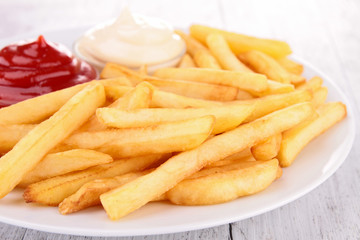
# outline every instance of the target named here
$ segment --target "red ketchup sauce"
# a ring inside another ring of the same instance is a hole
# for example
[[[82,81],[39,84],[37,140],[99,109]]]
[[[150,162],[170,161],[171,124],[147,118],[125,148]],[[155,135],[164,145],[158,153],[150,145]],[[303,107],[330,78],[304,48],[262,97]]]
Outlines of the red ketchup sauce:
[[[95,79],[97,75],[96,71],[92,66],[85,62],[74,57],[70,51],[61,45],[45,41],[44,36],[39,36],[37,40],[32,42],[23,42],[9,45],[0,50],[0,107],[4,107],[27,99],[89,81]]]

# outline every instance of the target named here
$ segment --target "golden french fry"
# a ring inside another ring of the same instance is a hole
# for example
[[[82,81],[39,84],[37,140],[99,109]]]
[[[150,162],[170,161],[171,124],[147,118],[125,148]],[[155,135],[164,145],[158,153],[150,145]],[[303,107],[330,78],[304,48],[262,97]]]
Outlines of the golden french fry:
[[[286,42],[276,40],[264,39],[253,37],[248,36],[241,34],[226,31],[210,27],[199,25],[192,25],[190,28],[190,35],[204,44],[205,44],[207,36],[212,33],[217,33],[223,35],[227,41],[230,47],[235,54],[239,54],[248,51],[252,50],[256,50],[261,51],[275,58],[280,58],[284,57],[288,55],[292,52],[289,46]]]
[[[300,123],[313,113],[313,109],[310,103],[302,103],[278,111],[250,123],[241,125],[237,128],[228,132],[213,137],[208,140],[193,150],[183,152],[171,158],[155,170],[147,175],[140,177],[122,186],[100,196],[101,202],[111,220],[116,220],[139,208],[156,197],[164,193],[181,181],[206,165],[224,158],[256,144],[266,138],[288,129]]]
[[[245,91],[245,90],[238,89],[238,94],[237,92],[236,100],[246,100],[253,99],[254,97],[249,91]],[[256,93],[258,93],[257,91]],[[256,95],[255,93],[254,95]]]
[[[278,156],[279,162],[282,167],[287,167],[292,164],[296,157],[305,146],[312,140],[324,132],[338,122],[343,119],[346,115],[346,109],[345,105],[339,102],[333,102],[322,105],[317,111],[319,115],[317,118],[313,119],[284,132],[282,141],[280,149]]]
[[[64,144],[74,148],[85,148],[95,150],[109,154],[115,158],[133,157],[138,156],[157,153],[168,153],[188,150],[196,147],[202,143],[211,133],[215,121],[215,117],[211,116],[202,117],[174,122],[164,123],[153,126],[141,128],[121,129],[112,129],[103,131],[78,133],[71,136],[64,141]]]
[[[254,72],[236,58],[238,57],[234,55],[225,39],[221,34],[209,34],[206,39],[207,46],[208,46],[211,52],[215,57],[220,64],[223,69],[228,70],[238,71],[245,72]]]
[[[212,84],[216,84],[234,87],[245,90],[262,91],[266,90],[268,86],[266,77],[261,74],[240,72],[221,70],[212,69],[190,68],[185,69],[177,68],[164,68],[155,71],[154,76],[167,79],[176,79],[190,81],[211,83]]]
[[[249,51],[238,55],[239,59],[246,64],[251,67],[251,69],[258,73],[265,74],[269,79],[283,83],[290,84],[290,83],[294,84],[298,84],[305,81],[305,78],[301,76],[290,73],[277,62],[276,60],[262,52],[253,50],[254,51]]]
[[[270,80],[268,80],[268,88],[264,91],[263,92],[249,91],[251,94],[257,97],[262,97],[264,96],[278,94],[287,93],[291,92],[295,90],[294,85],[290,84],[286,84]]]
[[[63,200],[59,205],[59,212],[62,214],[68,214],[76,212],[87,208],[92,206],[101,205],[100,199],[100,195],[122,185],[133,180],[150,172],[149,170],[146,171],[129,173],[111,178],[97,179],[91,181],[87,183],[82,186],[73,194]]]
[[[292,60],[287,57],[283,57],[283,58],[276,59],[279,64],[289,72],[297,75],[301,75],[303,71],[304,68],[303,65],[300,64]]]
[[[314,91],[313,93],[313,97],[311,101],[314,107],[314,108],[318,108],[320,105],[324,104],[327,98],[328,90],[326,87],[320,87],[320,88]]]
[[[323,79],[320,77],[316,76],[301,84],[296,87],[297,90],[312,90],[310,91],[314,92],[321,87],[322,83],[323,83]]]
[[[102,70],[99,76],[103,79],[113,78],[120,77],[124,77],[128,79],[132,84],[132,85],[136,85],[142,81],[142,75],[135,71],[115,63],[107,63]]]
[[[126,128],[147,127],[163,123],[183,120],[206,116],[207,115],[213,115],[216,119],[213,129],[211,134],[218,134],[232,129],[238,126],[246,117],[250,115],[254,108],[254,106],[250,104],[233,104],[235,105],[230,105],[208,108],[196,108],[176,109],[168,108],[146,109],[139,109],[130,111],[108,108],[98,108],[96,114],[100,122],[110,127],[121,128]]]
[[[105,101],[105,95],[103,85],[96,83],[86,87],[75,95],[56,112],[53,116],[38,125],[34,128],[15,145],[14,148],[2,157],[0,163],[0,185],[2,186],[0,189],[0,198],[1,198],[8,194],[21,180],[28,172],[36,166],[46,154],[49,151],[68,136],[91,116],[95,112],[96,108],[102,105]]]
[[[244,122],[249,122],[266,115],[270,113],[278,110],[295,104],[304,102],[311,101],[312,95],[310,91],[302,90],[298,90],[300,91],[295,91],[288,93],[272,95],[267,96],[244,101],[240,102],[247,103],[251,103],[251,104],[255,103],[255,108],[253,112]],[[228,104],[233,104],[232,102]]]
[[[196,98],[200,99],[220,101],[230,101],[235,99],[239,89],[233,87],[213,84],[202,82],[197,82],[177,80],[166,79],[154,78],[146,78],[146,80],[153,85],[161,90],[178,94],[183,96]]]
[[[277,155],[279,151],[281,143],[282,138],[282,134],[278,132],[278,134],[269,137],[263,141],[256,145],[251,148],[251,149],[252,154],[256,160],[260,161],[264,161],[275,158]]]
[[[18,125],[0,125],[0,151],[1,153],[5,153],[11,150],[21,138],[22,138],[36,126],[35,124],[22,124]]]
[[[250,195],[261,191],[268,187],[277,178],[277,174],[279,167],[277,158],[266,161],[256,161],[242,162],[215,168],[213,169],[205,169],[182,181],[173,188],[169,190],[166,194],[167,199],[171,201],[172,203],[180,205],[205,205],[222,203],[233,200],[242,196]],[[203,175],[202,172],[206,172],[210,170],[214,172]]]
[[[39,164],[36,165],[36,167],[25,175],[18,186],[25,187],[33,183],[41,181],[45,179],[50,178],[68,173],[86,169],[97,165],[109,163],[113,161],[112,157],[106,154],[92,150],[84,149],[75,149],[67,151],[49,154],[44,157]]]
[[[196,64],[199,68],[220,69],[222,69],[221,68],[215,57],[212,55],[208,49],[203,49],[196,51],[195,54],[194,53],[193,58]]]
[[[194,56],[197,51],[202,50],[207,50],[207,48],[201,43],[192,37],[180,30],[175,30],[175,33],[179,35],[185,42],[186,43],[187,51],[191,56]]]
[[[88,169],[55,177],[48,179],[30,185],[25,189],[23,197],[27,203],[32,202],[52,206],[56,206],[60,203],[67,197],[75,193],[81,186],[90,181],[97,179],[112,177],[135,171],[140,171],[163,158],[169,157],[169,155],[164,155],[158,154],[156,155],[152,155],[133,158],[118,160],[111,163],[99,165]]]
[[[215,162],[213,162],[205,166],[204,168],[208,168],[219,167],[235,163],[245,161],[256,161],[254,157],[252,155],[250,148],[247,148],[237,153],[231,155],[225,158]]]
[[[178,66],[180,68],[189,68],[196,67],[196,65],[194,61],[190,55],[189,54],[185,54],[182,58]]]

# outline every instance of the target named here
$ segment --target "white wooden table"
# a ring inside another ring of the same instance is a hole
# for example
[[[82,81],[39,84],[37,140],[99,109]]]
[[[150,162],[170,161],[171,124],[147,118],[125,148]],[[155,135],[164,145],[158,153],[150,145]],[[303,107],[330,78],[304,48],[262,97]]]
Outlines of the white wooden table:
[[[174,25],[185,28],[192,23],[201,23],[257,36],[282,39],[289,42],[295,54],[313,64],[337,82],[354,104],[356,117],[359,117],[360,91],[360,1],[354,0],[322,0],[318,1],[304,0],[289,1],[283,0],[263,1],[210,0],[154,1],[138,1],[127,1],[133,11],[166,19]],[[213,228],[174,234],[141,237],[115,238],[119,239],[360,239],[360,176],[359,127],[355,135],[357,135],[353,149],[342,167],[329,179],[319,187],[300,199],[280,208],[253,218]],[[0,38],[10,37],[29,31],[41,31],[72,26],[95,24],[118,15],[125,1],[68,0],[58,1],[35,0],[31,1],[21,0],[10,1],[0,0]],[[0,239],[99,239],[47,233],[0,223]]]

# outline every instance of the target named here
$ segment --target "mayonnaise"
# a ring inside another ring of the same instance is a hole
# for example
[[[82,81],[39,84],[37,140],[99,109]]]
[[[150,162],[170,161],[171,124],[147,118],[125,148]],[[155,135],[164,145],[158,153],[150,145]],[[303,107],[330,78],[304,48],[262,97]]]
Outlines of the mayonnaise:
[[[185,51],[185,44],[181,38],[174,32],[172,27],[167,23],[160,19],[147,17],[131,13],[126,7],[115,21],[97,26],[87,32],[79,39],[75,45],[75,52],[82,58],[99,67],[103,67],[106,62],[112,62],[124,65],[131,68],[137,68],[145,64],[149,66],[162,65],[176,65]]]

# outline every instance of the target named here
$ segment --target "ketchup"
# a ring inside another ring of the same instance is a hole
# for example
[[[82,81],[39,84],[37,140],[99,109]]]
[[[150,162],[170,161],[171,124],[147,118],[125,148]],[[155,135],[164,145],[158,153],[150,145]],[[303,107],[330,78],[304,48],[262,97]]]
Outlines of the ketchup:
[[[27,99],[89,81],[95,79],[97,76],[96,70],[87,63],[74,57],[71,52],[61,45],[49,42],[47,42],[41,34],[35,42],[22,42],[4,47],[0,52],[0,107],[7,106]]]

